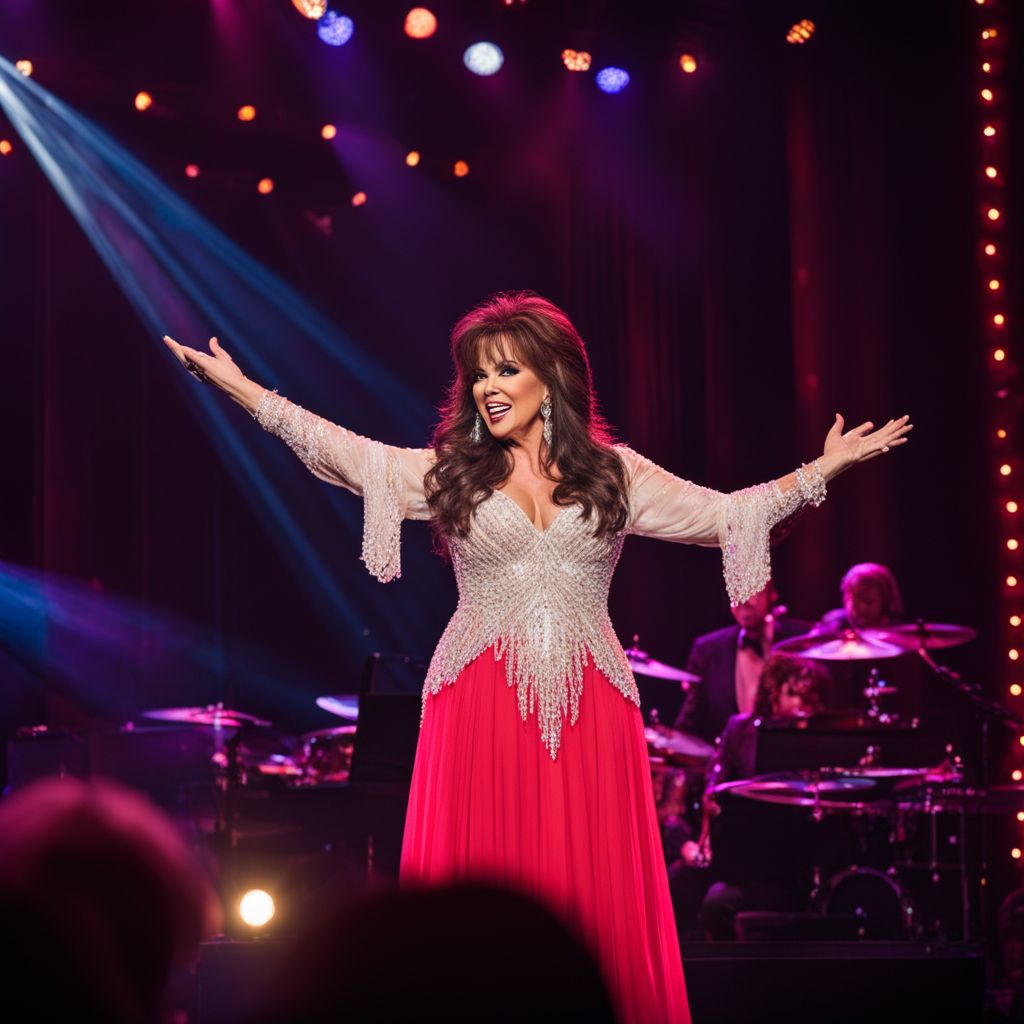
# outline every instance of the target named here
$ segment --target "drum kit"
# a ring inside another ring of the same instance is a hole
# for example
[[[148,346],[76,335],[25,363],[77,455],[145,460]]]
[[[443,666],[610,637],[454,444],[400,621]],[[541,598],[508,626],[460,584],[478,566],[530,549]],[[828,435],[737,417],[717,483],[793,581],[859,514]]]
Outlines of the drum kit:
[[[954,930],[967,937],[969,926],[969,893],[966,842],[968,820],[980,815],[1024,812],[1024,785],[967,785],[961,760],[947,744],[945,758],[936,767],[881,765],[878,748],[868,745],[854,764],[817,766],[710,784],[710,768],[716,750],[701,739],[660,724],[656,712],[646,731],[659,818],[663,825],[686,805],[703,813],[701,844],[689,842],[692,857],[683,859],[691,868],[710,866],[709,816],[747,801],[805,811],[811,822],[846,822],[850,832],[866,829],[865,821],[877,822],[886,840],[888,863],[831,865],[824,879],[816,869],[808,903],[818,914],[856,917],[861,937],[913,938]],[[900,715],[884,710],[885,702],[900,690],[881,681],[874,663],[913,654],[968,698],[980,718],[1019,726],[1005,708],[981,696],[978,689],[932,659],[932,652],[965,644],[977,635],[971,627],[921,621],[875,629],[844,629],[803,635],[774,644],[772,652],[818,661],[868,663],[867,685],[861,690],[864,708],[834,709],[811,715],[794,724],[802,729],[855,732],[892,728],[917,729],[919,721],[900,722]],[[626,653],[634,672],[679,683],[687,690],[701,681],[682,669],[656,661],[640,649],[635,646]],[[956,895],[956,922],[940,920],[951,912],[948,906],[931,915],[919,913],[917,884],[936,888],[947,876]]]
[[[286,735],[274,729],[271,722],[245,712],[224,707],[223,703],[192,707],[176,707],[152,709],[143,712],[142,717],[162,722],[187,724],[210,729],[215,737],[213,764],[217,772],[218,787],[225,792],[239,786],[252,788],[305,787],[344,782],[348,780],[355,737],[359,703],[357,693],[318,696],[316,705],[351,724],[317,730],[295,737]]]

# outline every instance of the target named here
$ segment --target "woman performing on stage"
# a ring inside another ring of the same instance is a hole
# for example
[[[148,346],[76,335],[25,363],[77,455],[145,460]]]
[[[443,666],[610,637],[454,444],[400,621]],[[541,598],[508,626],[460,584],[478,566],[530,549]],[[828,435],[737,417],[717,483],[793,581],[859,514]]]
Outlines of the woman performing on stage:
[[[690,1018],[652,791],[649,760],[635,681],[607,613],[607,594],[624,539],[630,534],[722,547],[727,594],[734,605],[762,589],[769,578],[769,533],[804,504],[821,504],[829,481],[845,469],[906,443],[912,425],[905,415],[875,430],[869,421],[847,432],[838,413],[818,459],[779,479],[726,495],[679,478],[613,440],[597,408],[584,344],[564,312],[531,292],[495,296],[463,317],[452,333],[454,376],[430,449],[403,449],[368,440],[311,413],[246,378],[215,338],[208,354],[164,339],[185,368],[243,405],[265,429],[284,439],[316,476],[364,496],[363,561],[381,582],[398,576],[401,519],[427,519],[451,558],[458,586],[459,604],[436,649],[424,686],[423,716],[406,821],[401,870],[402,885],[431,885],[467,879],[497,882],[538,898],[573,924],[600,961],[624,1023],[677,1024]]]

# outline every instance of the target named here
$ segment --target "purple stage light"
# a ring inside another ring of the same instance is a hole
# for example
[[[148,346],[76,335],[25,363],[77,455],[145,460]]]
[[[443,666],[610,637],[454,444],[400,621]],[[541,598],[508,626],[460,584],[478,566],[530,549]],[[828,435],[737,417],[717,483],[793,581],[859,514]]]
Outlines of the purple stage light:
[[[610,94],[618,93],[625,89],[630,80],[629,74],[623,69],[615,67],[609,67],[601,70],[596,76],[596,83],[603,92]]]
[[[317,31],[321,40],[329,45],[336,46],[341,46],[347,43],[353,35],[354,29],[354,23],[351,18],[341,15],[329,9],[318,22]]]

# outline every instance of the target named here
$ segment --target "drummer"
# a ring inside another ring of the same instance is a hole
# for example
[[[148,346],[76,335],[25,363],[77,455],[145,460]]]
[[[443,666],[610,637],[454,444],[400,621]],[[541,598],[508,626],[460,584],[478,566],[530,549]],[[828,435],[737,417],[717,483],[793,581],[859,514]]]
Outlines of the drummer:
[[[789,617],[784,606],[778,605],[778,594],[771,580],[764,589],[731,610],[735,624],[697,637],[692,644],[686,668],[702,681],[688,689],[674,727],[714,743],[731,715],[753,712],[758,683],[768,654],[773,644],[809,632],[811,623]]]
[[[842,606],[826,613],[814,627],[813,632],[828,632],[851,628],[858,629],[881,628],[901,622],[903,615],[903,603],[896,577],[889,568],[879,563],[865,562],[853,565],[843,577],[840,586]]]
[[[904,613],[902,597],[895,575],[887,566],[872,561],[854,564],[841,579],[840,590],[843,605],[828,612],[813,626],[813,633],[829,633],[852,628],[858,630],[879,629],[902,622]],[[920,665],[910,658],[900,658],[877,666],[885,683],[897,690],[896,695],[885,700],[886,710],[898,713],[904,721],[921,715],[922,685]],[[837,706],[857,707],[863,703],[863,690],[869,683],[868,675],[873,662],[831,662],[830,667],[833,684],[833,697]]]

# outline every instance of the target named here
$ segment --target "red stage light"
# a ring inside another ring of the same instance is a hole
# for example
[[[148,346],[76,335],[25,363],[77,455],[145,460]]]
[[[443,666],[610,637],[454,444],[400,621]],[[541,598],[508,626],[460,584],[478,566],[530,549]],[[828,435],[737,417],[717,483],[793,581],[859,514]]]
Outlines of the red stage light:
[[[7,156],[13,151],[13,147],[10,141],[6,139],[0,139],[0,156]]]
[[[353,195],[351,201],[352,205],[357,207],[363,205],[367,202],[367,196],[365,192],[360,191]]]
[[[321,135],[323,139],[330,140],[336,137],[337,131],[336,127],[332,124],[325,124],[321,130]]]
[[[262,178],[257,185],[258,192],[263,195],[269,195],[274,189],[274,181],[270,178]]]
[[[454,163],[453,172],[456,177],[464,177],[468,175],[469,171],[469,166],[467,162],[461,160]]]
[[[1001,214],[998,208],[993,207],[988,209],[987,214],[989,220],[994,221],[998,220],[1000,218]]]
[[[198,165],[193,163],[191,163],[185,166],[185,175],[191,179],[197,178],[200,174],[200,169]]]
[[[993,256],[996,254],[997,250],[996,246],[991,243],[985,244],[984,250],[985,254],[989,256]]]
[[[136,94],[134,101],[134,104],[137,110],[144,111],[148,109],[152,106],[153,100],[152,96],[147,92],[141,91]]]
[[[680,66],[683,72],[690,74],[695,73],[697,69],[697,62],[695,57],[690,54],[683,54],[680,58]]]
[[[408,167],[415,167],[420,163],[421,155],[418,151],[411,151],[406,155],[405,160]]]
[[[245,105],[240,107],[237,113],[238,119],[243,122],[250,122],[254,120],[256,116],[256,110],[254,106],[250,105]]]

